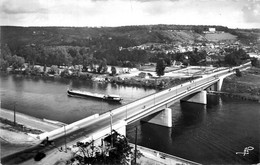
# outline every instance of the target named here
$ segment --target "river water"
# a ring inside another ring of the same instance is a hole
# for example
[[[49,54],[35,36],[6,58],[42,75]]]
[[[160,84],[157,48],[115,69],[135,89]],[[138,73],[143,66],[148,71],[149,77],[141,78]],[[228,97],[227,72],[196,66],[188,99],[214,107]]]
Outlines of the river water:
[[[121,86],[114,84],[77,80],[60,79],[48,78],[28,78],[15,75],[1,75],[1,107],[8,109],[13,110],[15,105],[16,110],[23,113],[40,118],[45,118],[53,120],[57,120],[68,124],[97,113],[102,113],[111,110],[155,92],[153,89],[147,89]],[[123,99],[122,103],[115,103],[107,102],[95,99],[84,99],[69,97],[66,94],[68,87],[100,94],[115,94],[120,95]]]
[[[135,142],[135,127],[137,127],[137,143],[143,146],[204,164],[250,164],[259,162],[260,122],[260,104],[258,103],[231,98],[208,95],[208,106],[196,104],[186,103],[177,103],[172,106],[173,118],[173,127],[169,128],[141,122],[137,122],[127,127],[127,136],[131,142]],[[102,113],[156,92],[155,90],[132,87],[119,86],[117,85],[87,81],[59,79],[27,78],[13,75],[1,75],[1,107],[12,110],[15,106],[16,110],[23,113],[40,118],[46,118],[63,122],[68,124],[96,113]],[[66,91],[69,86],[75,89],[85,90],[98,93],[117,94],[121,95],[124,99],[122,104],[113,104],[92,99],[87,99],[71,98],[66,95]],[[248,154],[236,154],[236,152],[244,152],[245,147],[250,147]]]

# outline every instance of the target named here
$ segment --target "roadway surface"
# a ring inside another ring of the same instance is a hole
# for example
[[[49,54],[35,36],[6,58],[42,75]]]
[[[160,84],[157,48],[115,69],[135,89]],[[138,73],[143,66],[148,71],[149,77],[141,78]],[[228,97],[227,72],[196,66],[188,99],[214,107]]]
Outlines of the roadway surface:
[[[23,151],[2,158],[2,164],[18,164],[24,162],[29,159],[32,159],[39,152],[49,153],[53,150],[59,148],[64,145],[65,141],[68,142],[68,145],[76,144],[76,142],[80,141],[87,138],[99,130],[102,130],[110,126],[111,119],[110,114],[112,113],[112,119],[113,123],[115,123],[122,120],[126,120],[128,122],[132,122],[139,119],[134,117],[143,114],[149,114],[145,112],[153,109],[157,106],[159,107],[175,100],[178,100],[199,90],[202,90],[218,81],[218,77],[227,74],[229,74],[229,70],[225,70],[194,80],[172,88],[167,89],[157,93],[138,100],[124,106],[115,109],[111,112],[104,113],[97,118],[85,123],[78,126],[73,127],[72,130],[67,130],[67,134],[62,133],[58,136],[48,138],[55,143],[43,145],[39,141],[38,145],[36,145]]]

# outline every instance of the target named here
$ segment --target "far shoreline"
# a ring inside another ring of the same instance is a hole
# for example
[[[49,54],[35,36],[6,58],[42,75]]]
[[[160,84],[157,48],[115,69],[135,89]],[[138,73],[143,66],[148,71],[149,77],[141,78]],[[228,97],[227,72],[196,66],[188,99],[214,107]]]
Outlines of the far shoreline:
[[[14,75],[20,77],[30,78],[37,79],[50,79],[56,81],[54,80],[61,79],[72,80],[89,81],[101,83],[108,83],[131,87],[136,87],[150,89],[154,89],[161,90],[166,89],[170,87],[176,86],[182,83],[189,82],[187,81],[193,80],[200,77],[201,76],[194,76],[196,77],[191,76],[185,77],[160,77],[150,78],[148,79],[135,76],[124,78],[119,77],[121,76],[113,76],[105,74],[101,74],[88,72],[81,72],[76,76],[74,75],[62,77],[61,75],[57,75],[47,74],[46,73],[37,75],[28,74],[24,74],[23,72],[1,71],[0,74],[7,75]]]

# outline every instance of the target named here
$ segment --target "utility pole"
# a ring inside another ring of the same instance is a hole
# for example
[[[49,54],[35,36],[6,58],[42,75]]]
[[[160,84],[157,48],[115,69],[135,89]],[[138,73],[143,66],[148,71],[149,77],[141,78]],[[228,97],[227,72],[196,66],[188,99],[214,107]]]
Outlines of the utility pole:
[[[65,154],[67,152],[67,148],[66,137],[66,125],[64,125],[64,129],[65,137],[64,135],[65,140],[64,138],[65,142]]]
[[[16,125],[16,107],[14,102],[14,125]]]
[[[102,97],[101,107],[101,111],[103,111],[103,101],[105,96]]]
[[[126,120],[127,118],[127,104],[126,106]]]
[[[137,154],[137,125],[135,128],[135,157],[134,164],[136,164]]]
[[[154,100],[154,106],[155,104],[155,94],[157,93],[154,93],[154,98],[153,102]]]
[[[112,116],[113,114],[111,110],[110,111],[110,120],[111,134],[111,148],[113,148],[113,141],[112,128]]]

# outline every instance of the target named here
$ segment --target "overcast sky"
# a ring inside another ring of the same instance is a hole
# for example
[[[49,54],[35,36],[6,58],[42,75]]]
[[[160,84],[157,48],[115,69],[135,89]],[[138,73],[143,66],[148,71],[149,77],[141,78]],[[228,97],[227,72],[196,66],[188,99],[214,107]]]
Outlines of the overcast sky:
[[[0,24],[3,25],[30,26],[113,26],[136,25],[159,24],[172,24],[195,25],[220,25],[227,26],[231,28],[260,28],[260,0],[0,0]]]

